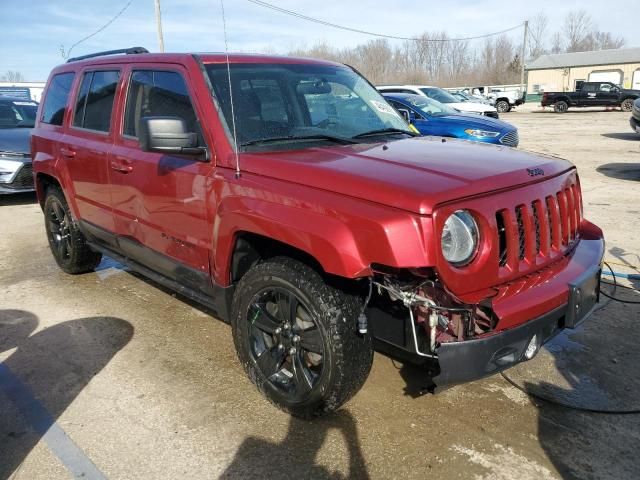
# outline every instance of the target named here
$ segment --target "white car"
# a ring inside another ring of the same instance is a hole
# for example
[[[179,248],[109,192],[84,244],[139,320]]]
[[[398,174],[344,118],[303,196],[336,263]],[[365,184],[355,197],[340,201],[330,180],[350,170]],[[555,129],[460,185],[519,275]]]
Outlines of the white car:
[[[410,93],[425,96],[433,99],[441,103],[444,103],[464,113],[470,113],[483,115],[495,118],[499,117],[497,110],[493,107],[482,103],[469,101],[461,102],[448,92],[438,87],[423,85],[385,85],[376,87],[380,92],[389,93]]]

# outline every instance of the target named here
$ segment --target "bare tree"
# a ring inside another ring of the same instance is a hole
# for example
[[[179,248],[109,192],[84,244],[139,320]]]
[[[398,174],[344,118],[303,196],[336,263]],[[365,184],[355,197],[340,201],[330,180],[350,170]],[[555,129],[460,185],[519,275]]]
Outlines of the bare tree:
[[[0,78],[1,81],[10,82],[24,82],[25,78],[23,74],[19,71],[7,70]]]
[[[590,32],[593,30],[592,19],[584,9],[571,11],[567,14],[564,23],[564,32],[567,42],[566,52],[572,52],[583,51],[589,47],[585,48]]]
[[[543,12],[538,12],[529,23],[529,56],[534,59],[546,53],[547,53],[545,45],[547,35],[548,21],[547,15]]]
[[[552,37],[551,48],[551,53],[556,54],[560,53],[564,51],[564,46],[561,33],[559,32],[555,32]]]
[[[610,32],[592,31],[587,37],[584,42],[584,46],[585,50],[596,50],[615,49],[623,47],[627,41],[622,37],[614,37]]]

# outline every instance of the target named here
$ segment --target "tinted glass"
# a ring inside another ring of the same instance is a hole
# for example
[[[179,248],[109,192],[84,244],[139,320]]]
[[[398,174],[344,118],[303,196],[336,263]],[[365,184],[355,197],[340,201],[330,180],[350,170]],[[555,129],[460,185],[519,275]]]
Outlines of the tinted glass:
[[[99,131],[108,132],[110,128],[111,115],[119,76],[119,71],[97,71],[92,73],[92,78],[88,93],[86,96],[82,125],[77,125],[87,129]],[[87,73],[85,77],[91,74]]]
[[[291,140],[315,137],[316,141],[327,142],[327,136],[340,139],[349,139],[370,131],[385,129],[397,129],[410,132],[405,121],[366,80],[348,67],[317,64],[231,64],[230,68],[232,92],[230,94],[227,64],[211,64],[206,67],[229,130],[233,125],[232,119],[231,96],[234,103],[233,110],[239,146],[249,148],[272,149],[283,148],[282,142],[291,144]]]
[[[430,88],[421,88],[420,90],[425,93],[425,95],[441,103],[458,103],[458,100],[446,91],[439,88],[432,87]]]
[[[38,103],[28,100],[16,100],[14,101],[0,102],[0,128],[30,128],[34,126]]]
[[[584,83],[582,87],[582,91],[589,92],[596,92],[598,88],[599,85],[598,84],[588,83]]]
[[[89,72],[84,74],[83,78],[78,95],[76,103],[74,117],[73,121],[73,125],[78,127],[82,127],[84,123],[85,111],[86,104],[87,98],[93,75],[93,72]]]
[[[65,109],[73,81],[74,73],[70,72],[55,75],[52,79],[46,95],[42,111],[42,122],[57,125],[62,125],[64,116]]]
[[[189,96],[185,81],[179,73],[164,71],[134,71],[131,78],[125,114],[124,134],[129,136],[138,137],[139,122],[142,117],[153,116],[169,116],[182,118],[186,123],[188,131],[200,133],[197,118]]]

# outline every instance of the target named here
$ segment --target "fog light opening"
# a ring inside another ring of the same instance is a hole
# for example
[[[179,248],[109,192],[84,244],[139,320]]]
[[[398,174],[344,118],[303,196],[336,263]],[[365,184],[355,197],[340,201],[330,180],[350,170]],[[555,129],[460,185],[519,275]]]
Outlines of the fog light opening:
[[[534,335],[529,342],[525,351],[524,356],[525,359],[528,360],[532,359],[536,354],[538,350],[539,347],[538,342],[537,335]]]

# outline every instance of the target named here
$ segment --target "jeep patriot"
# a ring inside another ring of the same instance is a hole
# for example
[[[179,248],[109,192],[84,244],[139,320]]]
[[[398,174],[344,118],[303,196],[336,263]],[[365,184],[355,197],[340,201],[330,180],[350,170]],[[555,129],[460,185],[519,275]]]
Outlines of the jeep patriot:
[[[60,268],[71,275],[92,271],[106,254],[151,279],[213,309],[231,327],[238,356],[249,377],[269,400],[291,414],[311,418],[337,409],[361,388],[370,370],[374,349],[424,368],[425,383],[436,388],[488,376],[534,356],[542,344],[563,329],[572,328],[588,316],[597,301],[604,242],[601,230],[584,218],[580,185],[575,167],[567,161],[508,148],[433,137],[419,137],[368,81],[349,66],[320,60],[241,54],[152,54],[138,47],[72,59],[51,71],[31,139],[35,182],[51,252]]]

